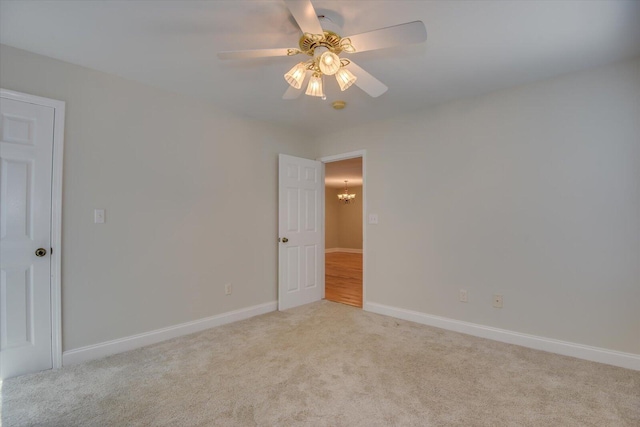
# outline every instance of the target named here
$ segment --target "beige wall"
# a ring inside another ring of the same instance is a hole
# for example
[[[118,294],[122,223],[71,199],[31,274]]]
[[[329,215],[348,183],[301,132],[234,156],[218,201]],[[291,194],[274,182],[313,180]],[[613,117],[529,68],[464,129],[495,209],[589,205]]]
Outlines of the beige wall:
[[[115,77],[1,45],[0,50],[0,87],[66,101],[63,237],[63,347],[68,350],[275,300],[277,291],[277,152],[317,158],[366,148],[368,211],[379,214],[380,224],[367,226],[367,301],[525,333],[640,354],[640,161],[640,59],[447,104],[422,112],[321,137],[312,149],[297,132],[232,116],[211,105]],[[106,225],[94,225],[91,216],[94,208],[106,208]],[[504,309],[491,308],[491,294],[504,294]],[[458,303],[458,289],[469,290],[469,304]],[[225,282],[234,283],[233,296],[223,296]]]
[[[65,351],[277,300],[277,152],[311,158],[303,135],[267,124],[238,118],[208,104],[105,74],[1,45],[0,50],[0,87],[66,101],[63,215],[62,293],[63,347]],[[106,225],[92,224],[94,208],[106,208]],[[233,295],[225,296],[224,285],[227,281],[233,283]]]
[[[356,193],[356,197],[351,203],[347,205],[338,201],[337,194],[344,190],[327,187],[325,190],[325,247],[328,249],[337,248],[362,249],[363,235],[362,218],[362,186],[357,186],[353,187],[349,186],[349,193]]]
[[[317,157],[367,149],[367,211],[379,214],[378,225],[367,225],[367,301],[473,323],[631,353],[640,354],[640,114],[640,59],[451,103],[397,119],[376,122],[339,133],[321,136]],[[493,293],[504,294],[504,309],[492,308]],[[458,303],[458,289],[469,291],[469,303]]]

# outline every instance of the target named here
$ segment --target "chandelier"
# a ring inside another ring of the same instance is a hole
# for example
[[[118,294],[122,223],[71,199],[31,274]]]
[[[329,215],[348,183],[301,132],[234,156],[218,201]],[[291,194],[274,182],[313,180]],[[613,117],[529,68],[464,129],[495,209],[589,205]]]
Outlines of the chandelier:
[[[349,194],[347,186],[347,180],[345,180],[345,188],[343,193],[338,194],[338,199],[345,204],[349,204],[357,196],[354,194]]]
[[[338,54],[342,52],[355,52],[350,39],[341,37],[330,31],[325,30],[323,34],[314,34],[304,33],[299,44],[301,49],[288,49],[288,55],[293,55],[301,53],[314,57],[306,61],[298,63],[288,72],[283,77],[293,88],[300,89],[308,71],[311,75],[305,94],[326,99],[323,86],[325,75],[334,75],[342,92],[350,87],[357,79],[351,72],[344,67],[350,64],[349,60],[340,58]]]

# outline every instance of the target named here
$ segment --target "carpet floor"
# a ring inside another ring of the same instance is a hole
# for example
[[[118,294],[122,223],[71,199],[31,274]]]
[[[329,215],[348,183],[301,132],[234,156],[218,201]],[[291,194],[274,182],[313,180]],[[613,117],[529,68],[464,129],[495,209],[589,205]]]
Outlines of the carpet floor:
[[[282,312],[271,313],[87,363],[3,381],[1,392],[2,426],[420,426],[640,426],[640,372],[519,347],[382,316],[337,303],[324,301]]]

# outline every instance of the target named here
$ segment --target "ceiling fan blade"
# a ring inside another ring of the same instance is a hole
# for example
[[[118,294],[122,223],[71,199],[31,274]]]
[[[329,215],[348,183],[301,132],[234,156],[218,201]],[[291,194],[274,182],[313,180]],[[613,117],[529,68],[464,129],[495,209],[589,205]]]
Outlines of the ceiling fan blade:
[[[303,80],[302,84],[300,89],[297,89],[289,85],[282,98],[285,100],[291,100],[296,99],[305,91],[304,86],[305,88],[304,84],[307,79],[311,73],[311,71],[307,71],[304,79]]]
[[[355,75],[357,79],[354,83],[357,86],[372,97],[378,97],[387,91],[388,87],[381,82],[356,64],[351,60],[350,63],[345,67]]]
[[[370,50],[388,48],[406,44],[419,43],[427,40],[427,36],[426,27],[422,21],[411,22],[383,28],[346,37],[350,39],[356,53]]]
[[[297,51],[297,49],[283,48],[276,48],[272,49],[243,50],[237,51],[226,51],[217,53],[218,58],[223,60],[234,59],[247,59],[265,57],[290,56],[289,53],[291,51]]]
[[[310,0],[285,0],[285,3],[301,29],[303,33],[319,34],[323,34],[323,30],[321,26],[314,8]]]

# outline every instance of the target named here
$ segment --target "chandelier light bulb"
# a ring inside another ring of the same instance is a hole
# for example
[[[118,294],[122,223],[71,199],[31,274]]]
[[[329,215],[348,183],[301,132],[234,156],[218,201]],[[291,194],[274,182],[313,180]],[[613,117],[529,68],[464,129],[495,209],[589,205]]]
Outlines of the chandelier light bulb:
[[[340,87],[341,91],[344,91],[350,87],[357,79],[357,77],[353,75],[350,71],[342,67],[337,71],[336,75],[336,79]]]
[[[340,58],[334,52],[326,51],[320,56],[318,65],[323,74],[328,75],[332,75],[336,73],[340,68],[341,64],[340,63]]]
[[[324,96],[322,81],[320,77],[317,73],[314,73],[310,80],[307,88],[305,94],[312,96],[320,97]]]
[[[300,89],[306,73],[306,65],[302,62],[296,65],[284,75],[285,80],[293,87],[296,89]]]

